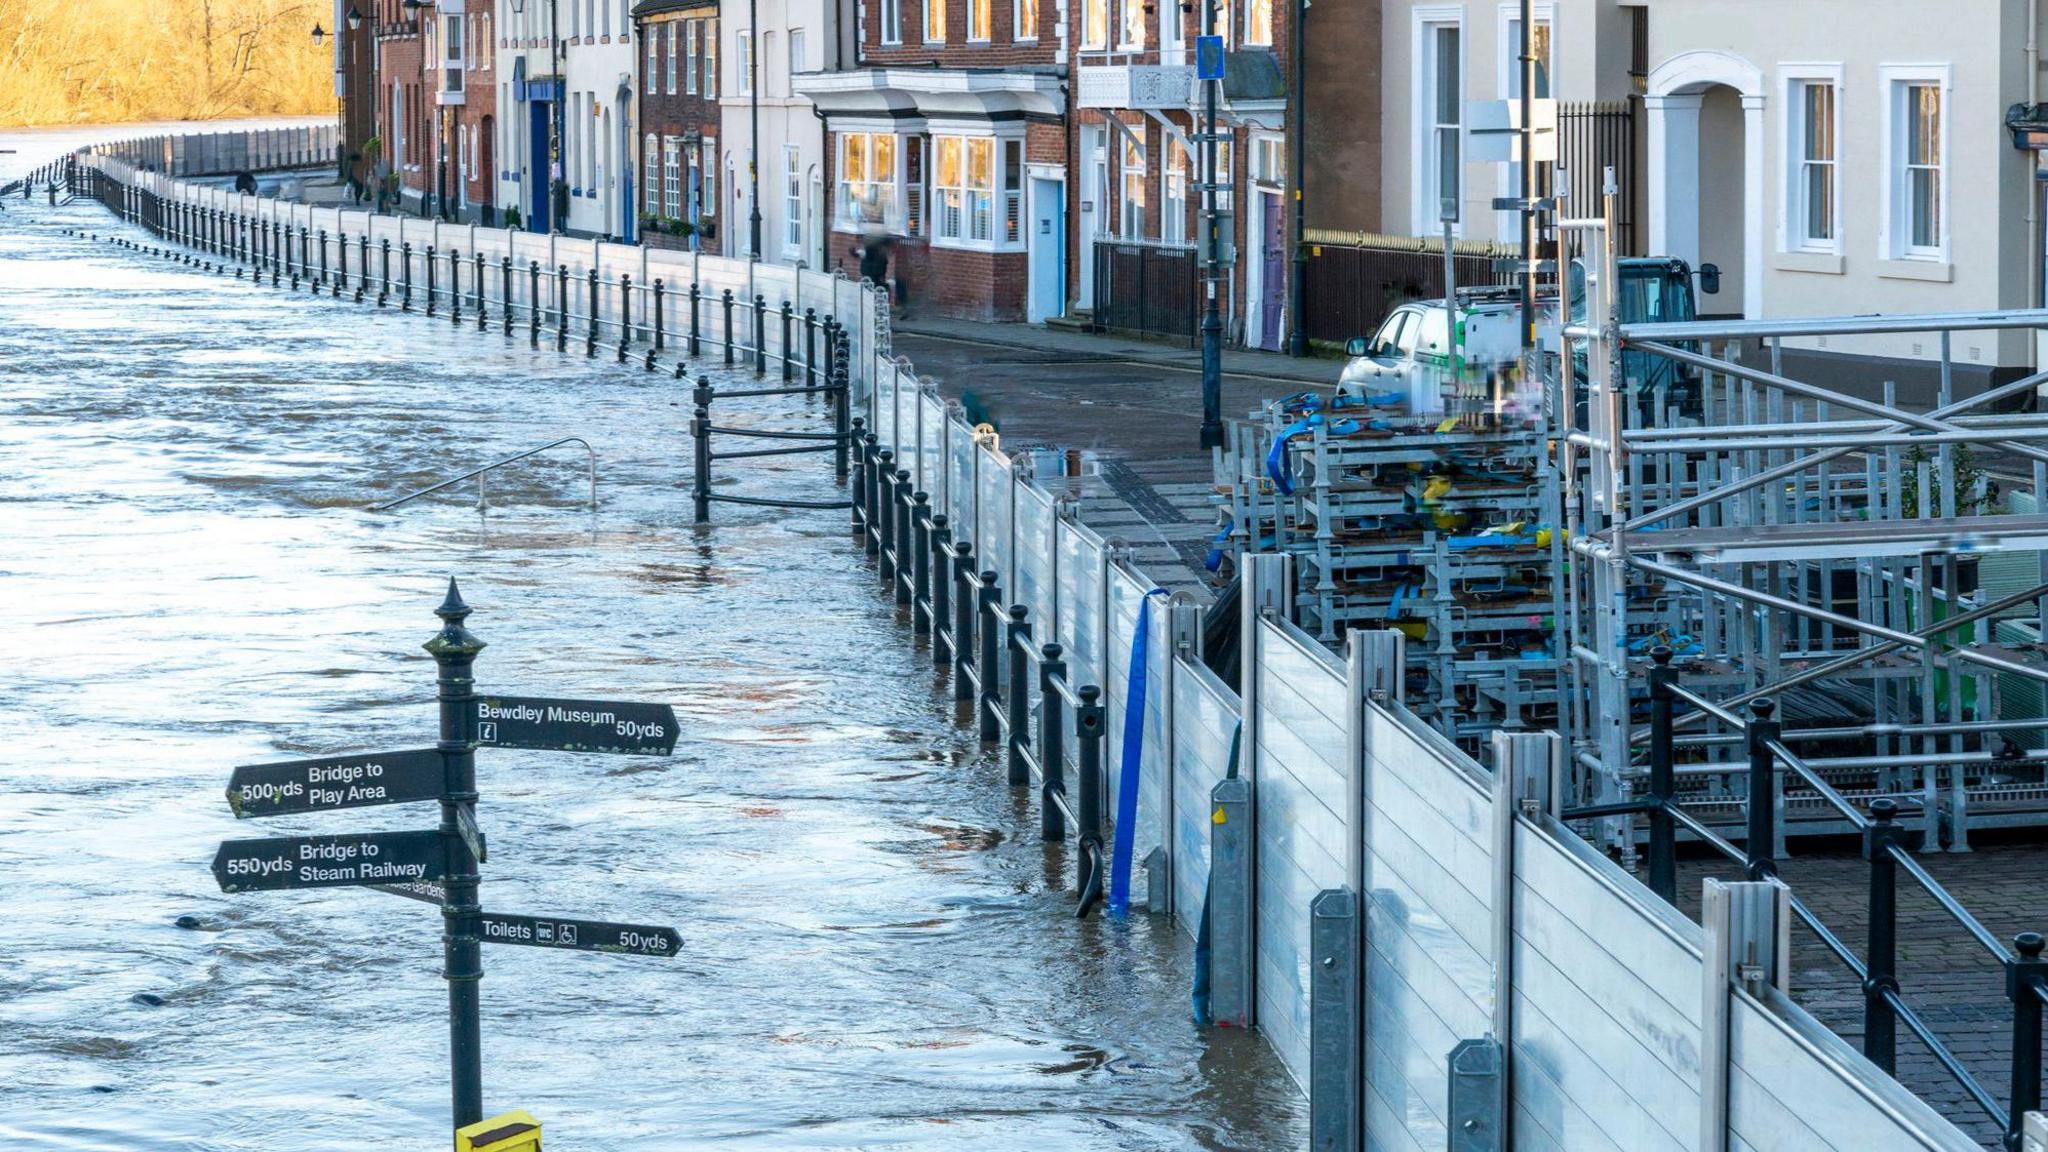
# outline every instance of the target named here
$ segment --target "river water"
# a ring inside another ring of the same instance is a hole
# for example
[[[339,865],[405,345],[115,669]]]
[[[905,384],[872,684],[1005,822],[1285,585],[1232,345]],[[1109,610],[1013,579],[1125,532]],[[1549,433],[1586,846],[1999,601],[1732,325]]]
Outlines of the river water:
[[[1202,1034],[1188,1022],[1189,950],[1159,920],[1073,921],[1066,853],[1040,845],[1031,813],[971,735],[848,542],[841,513],[721,509],[713,532],[688,525],[686,410],[676,381],[430,320],[262,288],[63,233],[65,226],[135,236],[94,205],[13,205],[0,212],[0,657],[8,703],[0,761],[0,1148],[299,1150],[441,1146],[448,1107],[445,1004],[436,910],[367,889],[221,895],[207,867],[221,838],[433,826],[431,804],[237,823],[222,797],[233,764],[432,743],[434,666],[420,648],[450,574],[474,608],[485,691],[672,702],[683,721],[673,758],[480,752],[487,909],[676,925],[683,954],[662,960],[486,946],[484,996],[486,1110],[531,1109],[558,1148],[1281,1148],[1305,1142],[1300,1098],[1256,1038]],[[382,514],[366,505],[566,434],[597,445],[600,508],[588,510],[580,454],[551,454],[498,474],[480,514],[473,486]],[[830,465],[801,456],[753,468],[735,491],[827,496]],[[61,133],[0,133],[0,182],[76,139]],[[753,419],[809,428],[818,417],[758,402]]]

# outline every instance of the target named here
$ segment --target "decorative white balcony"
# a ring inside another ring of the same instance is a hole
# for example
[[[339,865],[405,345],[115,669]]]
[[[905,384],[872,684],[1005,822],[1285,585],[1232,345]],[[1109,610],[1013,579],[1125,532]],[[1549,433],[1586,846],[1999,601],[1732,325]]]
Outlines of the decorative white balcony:
[[[1187,66],[1143,65],[1083,66],[1079,68],[1078,105],[1085,108],[1142,110],[1187,108],[1192,91],[1193,69]]]

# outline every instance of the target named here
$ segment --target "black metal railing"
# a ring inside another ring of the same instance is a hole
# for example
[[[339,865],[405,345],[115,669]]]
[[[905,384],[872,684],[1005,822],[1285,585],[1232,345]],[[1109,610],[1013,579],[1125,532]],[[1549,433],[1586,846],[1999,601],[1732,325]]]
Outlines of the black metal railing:
[[[2007,1152],[2019,1152],[2026,1113],[2041,1108],[2043,1008],[2048,1005],[2048,968],[2042,934],[2022,931],[2009,949],[1913,857],[1919,831],[1899,824],[1900,804],[1893,796],[1875,796],[1861,809],[1790,748],[1769,696],[1751,694],[1737,702],[1749,706],[1748,718],[1679,684],[1671,648],[1654,648],[1649,679],[1650,719],[1644,797],[1566,809],[1563,820],[1641,816],[1648,823],[1648,886],[1663,900],[1676,904],[1676,841],[1681,831],[1742,867],[1751,880],[1779,878],[1777,804],[1788,774],[1834,809],[1862,839],[1862,853],[1869,866],[1867,934],[1861,956],[1792,892],[1790,903],[1795,916],[1858,981],[1863,997],[1863,1052],[1881,1070],[1896,1073],[1898,1024],[1903,1024],[2002,1132]],[[2004,970],[2006,995],[2011,1007],[2009,1092],[2002,1103],[1963,1062],[1905,996],[1899,984],[1898,893],[1901,874],[1913,882]],[[1744,785],[1744,842],[1739,848],[1686,810],[1678,797],[1675,728],[1698,716],[1740,731],[1746,763],[1702,766],[1694,771],[1739,775]],[[1676,715],[1681,702],[1697,711],[1685,717]],[[1944,631],[1962,622],[1953,619],[1940,625]]]
[[[1340,345],[1354,337],[1372,335],[1394,309],[1410,300],[1440,298],[1445,294],[1442,238],[1362,237],[1358,243],[1311,241],[1306,254],[1304,292],[1305,331],[1311,340]],[[1453,247],[1454,273],[1460,288],[1514,283],[1511,272],[1496,271],[1495,258],[1510,255],[1509,249],[1460,244]]]
[[[873,434],[866,434],[856,457],[852,528],[865,553],[875,559],[881,584],[896,604],[909,611],[913,633],[930,635],[933,666],[950,674],[955,700],[971,707],[979,739],[1003,747],[1007,781],[1014,787],[1038,786],[1041,838],[1054,844],[1073,836],[1077,847],[1076,917],[1086,917],[1106,895],[1109,864],[1105,827],[1107,780],[1102,761],[1106,716],[1099,685],[1077,683],[1058,643],[1035,643],[1028,606],[1005,603],[996,570],[978,570],[972,541],[955,541],[947,515],[933,511],[929,497]]]
[[[843,485],[849,478],[851,448],[859,435],[860,420],[850,420],[847,335],[833,326],[826,335],[827,363],[822,381],[784,387],[716,390],[707,376],[700,376],[693,393],[694,412],[690,427],[693,444],[693,511],[695,524],[708,524],[712,502],[754,506],[829,510],[853,507],[850,499],[817,500],[778,495],[773,497],[713,492],[713,466],[716,462],[822,452],[833,453],[835,480]],[[710,411],[715,398],[821,397],[826,401],[831,429],[825,432],[713,425]],[[714,435],[783,442],[783,446],[713,450]]]
[[[1094,330],[1171,337],[1193,343],[1198,331],[1199,281],[1195,248],[1139,241],[1098,240],[1094,242],[1094,305],[1092,322]]]
[[[1604,210],[1604,173],[1611,169],[1616,179],[1614,234],[1615,251],[1620,255],[1641,255],[1636,246],[1634,171],[1636,149],[1634,105],[1633,101],[1565,102],[1558,105],[1559,167],[1569,174],[1563,196],[1562,216],[1583,219],[1598,218]]]

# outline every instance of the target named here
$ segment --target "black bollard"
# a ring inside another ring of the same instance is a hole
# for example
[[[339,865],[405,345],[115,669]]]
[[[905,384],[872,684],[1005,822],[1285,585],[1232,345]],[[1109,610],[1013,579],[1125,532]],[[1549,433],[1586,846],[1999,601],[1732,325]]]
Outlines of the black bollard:
[[[409,242],[402,242],[401,247],[401,258],[403,278],[401,293],[401,311],[410,311],[412,292],[412,277],[411,246]]]
[[[700,355],[700,314],[701,292],[700,286],[694,280],[689,289],[690,319],[688,345],[688,356],[693,359]]]
[[[694,457],[693,482],[693,500],[694,522],[699,525],[708,524],[710,517],[710,471],[711,461],[710,438],[710,407],[713,397],[713,391],[707,377],[700,376],[694,390],[694,415],[691,423]]]
[[[436,305],[436,268],[435,264],[436,248],[430,243],[424,250],[425,274],[425,315],[431,317],[435,315]]]
[[[818,387],[815,354],[816,350],[815,343],[817,328],[816,308],[806,308],[804,316],[804,382],[806,387]]]
[[[756,376],[764,376],[766,371],[765,326],[766,306],[765,297],[757,293],[753,306],[753,328],[754,364]]]
[[[511,258],[509,254],[501,258],[501,307],[502,329],[504,335],[511,335],[513,324],[513,287]]]
[[[483,254],[479,251],[473,254],[475,297],[474,301],[479,331],[484,331],[487,326],[486,295],[486,278],[485,263]]]
[[[558,265],[556,292],[557,314],[557,352],[566,352],[568,325],[568,271],[565,264]]]
[[[781,380],[786,383],[793,379],[793,357],[791,353],[792,328],[794,314],[791,302],[785,299],[782,304],[780,312],[781,324],[781,340],[779,349],[781,362]]]
[[[599,331],[599,276],[598,271],[594,266],[588,270],[588,291],[589,323],[586,344],[586,356],[595,357]]]
[[[728,366],[734,363],[734,340],[733,317],[734,298],[730,288],[722,290],[724,362]]]
[[[462,324],[460,272],[461,264],[458,249],[451,247],[449,254],[449,296],[451,323],[458,328]]]
[[[626,362],[631,336],[631,303],[632,299],[630,274],[621,273],[619,278],[620,320],[620,336],[617,351],[617,362],[622,363]]]
[[[529,321],[530,345],[537,350],[542,318],[542,310],[540,300],[539,266],[537,260],[529,260]]]
[[[664,347],[665,324],[664,307],[664,280],[658,277],[652,283],[652,348],[649,359],[649,367],[652,368],[652,353],[662,351]]]

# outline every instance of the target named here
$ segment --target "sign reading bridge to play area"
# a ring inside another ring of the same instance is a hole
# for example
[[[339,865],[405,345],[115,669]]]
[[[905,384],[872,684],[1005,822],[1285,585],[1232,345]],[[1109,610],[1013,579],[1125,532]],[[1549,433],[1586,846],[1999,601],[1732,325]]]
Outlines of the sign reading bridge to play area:
[[[669,755],[677,740],[677,718],[671,705],[505,696],[487,696],[477,698],[472,715],[473,736],[479,746],[578,752]]]

